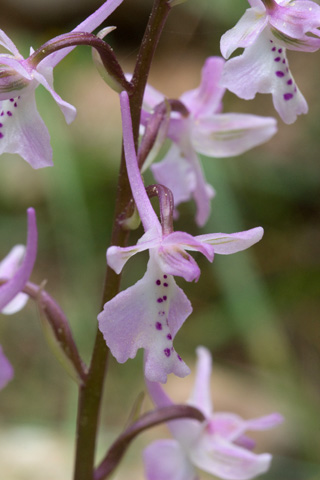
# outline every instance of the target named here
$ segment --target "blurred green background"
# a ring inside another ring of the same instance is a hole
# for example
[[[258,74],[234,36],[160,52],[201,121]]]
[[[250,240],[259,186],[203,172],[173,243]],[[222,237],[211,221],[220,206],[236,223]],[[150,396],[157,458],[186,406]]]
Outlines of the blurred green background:
[[[273,452],[274,460],[270,472],[262,477],[266,480],[318,480],[320,476],[320,423],[319,416],[320,386],[320,330],[319,326],[320,288],[320,204],[319,133],[320,129],[319,68],[320,54],[288,53],[291,70],[310,107],[310,113],[289,127],[279,120],[279,133],[268,143],[236,158],[224,159],[202,159],[208,180],[218,193],[212,204],[212,216],[204,230],[198,230],[193,221],[194,205],[182,205],[175,228],[195,234],[215,231],[232,232],[260,225],[266,229],[263,240],[248,251],[230,256],[216,257],[212,265],[197,256],[203,274],[196,285],[177,280],[192,302],[194,311],[175,340],[176,349],[193,369],[197,344],[207,345],[214,357],[212,392],[216,410],[231,410],[248,418],[279,410],[286,418],[285,424],[274,431],[257,436],[259,450]],[[67,314],[81,352],[88,362],[94,338],[105,267],[105,253],[110,237],[121,142],[118,96],[104,84],[92,64],[90,50],[83,47],[69,55],[55,70],[55,89],[63,98],[78,108],[77,120],[69,127],[49,94],[40,87],[37,91],[38,107],[50,131],[55,167],[36,171],[16,155],[3,155],[1,159],[0,192],[0,258],[6,255],[14,243],[25,243],[27,207],[36,207],[39,232],[39,252],[32,280],[37,283],[47,280],[46,290],[55,297]],[[0,478],[6,480],[68,479],[71,475],[77,396],[76,388],[57,362],[45,343],[35,305],[30,301],[24,310],[12,317],[2,316],[0,326],[0,343],[15,369],[15,378],[0,395]],[[219,39],[223,32],[232,27],[247,7],[246,0],[215,2],[211,0],[189,1],[173,10],[164,31],[152,69],[150,83],[168,96],[175,97],[199,84],[201,66],[208,55],[219,55]],[[2,0],[1,27],[13,40],[23,55],[27,56],[31,44],[35,49],[50,38],[71,29],[99,5],[99,1],[71,2]],[[143,387],[142,355],[122,366],[111,360],[104,405],[100,447],[102,453],[125,424],[132,404]],[[105,24],[119,27],[108,38],[126,71],[132,71],[140,40],[152,5],[152,0],[126,0]],[[163,427],[141,437],[132,447],[116,478],[143,479],[140,449],[151,439],[167,433]],[[224,112],[245,112],[275,116],[270,96],[258,95],[254,101],[246,102],[227,92],[224,99]],[[123,287],[130,285],[144,274],[147,257],[142,255],[131,260],[125,272]],[[177,401],[184,401],[192,384],[192,376],[183,380],[169,379],[168,390]],[[142,234],[140,230],[132,235],[132,242]]]

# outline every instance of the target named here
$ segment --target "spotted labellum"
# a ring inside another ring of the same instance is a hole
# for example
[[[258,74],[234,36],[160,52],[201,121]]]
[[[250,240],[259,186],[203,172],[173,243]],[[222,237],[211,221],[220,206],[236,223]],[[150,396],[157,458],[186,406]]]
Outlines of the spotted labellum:
[[[197,281],[200,275],[199,266],[187,251],[197,251],[203,254],[209,261],[213,261],[214,253],[231,254],[249,247],[261,239],[264,231],[261,227],[233,234],[208,234],[192,236],[184,232],[174,232],[171,226],[172,222],[165,216],[163,208],[161,224],[153,209],[145,189],[139,169],[133,139],[129,102],[127,92],[120,94],[122,115],[124,146],[128,176],[134,198],[145,232],[136,245],[124,248],[115,246],[110,247],[107,252],[107,263],[116,273],[120,273],[127,260],[138,252],[149,250],[150,257],[145,275],[136,284],[121,292],[104,306],[103,311],[98,315],[99,327],[112,353],[120,363],[135,357],[138,349],[142,347],[145,351],[145,375],[150,380],[165,383],[169,372],[183,377],[189,373],[189,369],[173,347],[173,339],[192,310],[191,304],[181,288],[177,286],[173,276],[179,276],[188,281]]]
[[[248,0],[251,6],[233,28],[225,33],[221,39],[221,53],[227,59],[238,48],[244,48],[244,52],[239,56],[229,59],[225,65],[221,84],[240,97],[246,99],[253,99],[257,93],[272,93],[274,107],[284,122],[290,124],[294,122],[298,115],[307,113],[308,109],[307,102],[297,86],[290,71],[285,49],[309,52],[317,51],[320,46],[320,6],[310,0]]]

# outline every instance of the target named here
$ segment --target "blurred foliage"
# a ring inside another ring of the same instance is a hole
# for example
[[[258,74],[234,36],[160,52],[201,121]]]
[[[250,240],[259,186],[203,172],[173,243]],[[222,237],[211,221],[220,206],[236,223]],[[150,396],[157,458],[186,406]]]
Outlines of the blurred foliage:
[[[269,409],[279,409],[288,418],[282,434],[272,447],[272,431],[266,448],[276,455],[272,470],[264,478],[270,480],[316,480],[319,476],[320,431],[319,426],[320,368],[320,264],[319,130],[320,102],[318,92],[319,54],[290,54],[291,69],[310,106],[310,113],[291,126],[283,125],[279,119],[279,133],[272,141],[238,158],[224,159],[202,159],[208,180],[216,189],[217,195],[212,204],[212,216],[204,231],[236,231],[262,225],[265,229],[264,240],[248,251],[227,257],[217,256],[212,265],[197,256],[202,272],[199,282],[191,285],[178,280],[193,304],[194,312],[183,327],[176,340],[176,349],[192,366],[196,346],[203,343],[212,350],[218,374],[221,368],[232,387],[219,393],[219,381],[214,389],[219,409],[231,409],[246,416],[268,413]],[[61,97],[78,106],[78,118],[69,128],[48,93],[38,88],[37,103],[51,134],[55,167],[35,172],[20,158],[10,155],[2,155],[0,185],[0,258],[6,255],[13,244],[25,242],[26,208],[31,205],[36,208],[39,228],[39,253],[32,281],[40,283],[47,278],[46,288],[57,300],[68,315],[76,340],[85,359],[89,360],[95,332],[105,266],[105,253],[110,237],[121,142],[117,94],[108,90],[94,70],[88,49],[82,48],[70,55],[55,71],[55,86]],[[15,368],[15,378],[0,396],[0,417],[2,428],[23,424],[49,425],[58,430],[73,430],[76,416],[76,390],[55,360],[44,342],[35,307],[30,301],[27,308],[13,317],[2,317],[0,327],[0,342]],[[197,86],[205,56],[219,53],[218,42],[220,34],[233,25],[248,3],[244,0],[216,2],[210,0],[188,1],[174,10],[165,30],[151,74],[153,85],[172,97]],[[120,366],[111,358],[103,418],[102,439],[111,424],[111,434],[125,424],[132,404],[144,385],[141,372],[142,357],[140,353],[135,360]],[[142,15],[136,25],[124,6],[111,18],[120,28],[109,37],[126,70],[131,70],[151,2],[139,3]],[[275,116],[269,96],[258,96],[254,102],[244,102],[227,93],[225,97],[225,111],[238,111]],[[30,43],[36,48],[52,34],[52,26],[36,35],[26,30],[15,35],[15,43],[26,55]],[[130,285],[143,275],[147,256],[141,255],[131,260],[125,271],[123,287]],[[193,221],[194,205],[182,205],[175,229],[199,233]],[[176,394],[180,391],[170,380],[169,387]],[[128,9],[134,11],[135,2],[128,1]],[[132,242],[142,233],[133,233]]]

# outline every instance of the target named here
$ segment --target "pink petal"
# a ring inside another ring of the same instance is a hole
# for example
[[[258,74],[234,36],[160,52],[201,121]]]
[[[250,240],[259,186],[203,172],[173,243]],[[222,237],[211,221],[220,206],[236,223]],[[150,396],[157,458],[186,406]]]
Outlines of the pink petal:
[[[0,390],[3,389],[12,378],[13,376],[13,369],[11,365],[5,356],[2,349],[1,344],[0,346]]]
[[[99,327],[112,353],[119,363],[123,363],[130,358],[134,358],[139,348],[145,348],[145,376],[151,381],[159,381],[165,384],[168,373],[174,373],[178,376],[184,377],[189,373],[189,369],[173,349],[173,340],[175,335],[192,311],[191,304],[183,292],[176,284],[173,278],[163,273],[157,262],[155,252],[151,252],[146,274],[135,285],[120,293],[104,305],[104,310],[98,315]]]
[[[259,241],[262,237],[264,232],[262,227],[257,227],[246,231],[229,234],[220,233],[208,234],[200,235],[195,237],[200,241],[207,243],[214,246],[214,253],[226,255],[238,252],[248,248]]]
[[[213,475],[226,480],[248,480],[267,471],[270,465],[271,459],[271,454],[263,454],[257,455],[245,449],[230,443],[222,438],[216,438],[215,443],[208,445],[204,437],[203,441],[194,449],[190,451],[190,458],[193,464],[199,468]]]
[[[249,8],[244,14],[235,26],[224,34],[221,38],[220,46],[221,52],[224,58],[229,58],[232,53],[238,48],[245,48],[253,44],[257,39],[268,23],[268,19],[266,15],[259,15],[256,9]]]
[[[225,61],[220,57],[208,57],[202,70],[201,83],[198,89],[185,92],[179,99],[186,105],[193,117],[209,115],[220,111],[222,106],[221,101],[226,89],[220,86],[220,82],[223,68]]]
[[[16,272],[13,277],[9,279],[6,283],[0,286],[0,311],[23,289],[31,274],[36,259],[37,247],[37,232],[35,212],[32,208],[27,209],[28,221],[28,233],[26,251],[24,259],[20,267]]]
[[[67,123],[70,124],[75,119],[76,115],[76,108],[70,104],[64,101],[54,90],[45,76],[34,69],[33,74],[34,78],[47,89],[54,99],[61,110],[64,116]],[[52,68],[51,71],[46,73],[49,79],[51,80],[52,72]]]
[[[193,146],[196,151],[209,157],[214,157],[218,158],[227,157],[238,155],[269,140],[277,131],[276,120],[271,117],[262,117],[254,115],[230,113],[226,114],[214,115],[210,117],[199,119],[196,127],[192,131],[192,142]]]
[[[212,368],[212,362],[211,355],[208,349],[204,347],[198,347],[196,351],[198,359],[197,364],[196,376],[195,381],[191,395],[187,403],[194,406],[204,413],[205,416],[209,418],[212,414],[211,387],[210,389],[211,384],[210,380]]]
[[[143,456],[145,469],[146,480],[196,480],[197,478],[195,471],[186,454],[180,446],[175,440],[158,440],[147,447],[144,451]]]
[[[124,0],[108,0],[92,14],[88,17],[76,27],[71,32],[85,32],[90,33],[101,25],[118,7]],[[72,51],[76,47],[70,47],[56,52],[49,56],[40,63],[46,65],[53,67],[57,65],[62,59]]]
[[[25,254],[25,246],[21,245],[15,245],[9,253],[0,263],[0,279],[8,279],[12,277],[18,269]],[[1,313],[8,315],[13,314],[20,310],[24,307],[28,300],[29,296],[23,293],[19,293],[12,301],[7,304],[5,308],[2,309]]]
[[[3,30],[0,30],[0,45],[1,45],[17,58],[19,59],[23,58],[20,54],[17,48],[13,42],[11,40],[5,33]]]
[[[16,153],[20,155],[35,169],[54,165],[52,164],[52,150],[50,144],[50,138],[48,130],[38,112],[36,105],[34,91],[12,100],[14,101],[7,100],[0,102],[0,154],[5,153]]]

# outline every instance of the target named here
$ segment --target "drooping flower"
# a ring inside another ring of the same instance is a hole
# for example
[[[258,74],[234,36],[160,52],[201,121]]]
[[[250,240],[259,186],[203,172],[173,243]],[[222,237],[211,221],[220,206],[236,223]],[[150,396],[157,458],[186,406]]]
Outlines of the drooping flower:
[[[13,376],[13,369],[11,365],[6,357],[3,352],[1,345],[0,346],[0,390],[3,389],[12,378]]]
[[[0,54],[0,153],[19,153],[34,169],[52,165],[52,153],[49,132],[37,110],[35,98],[35,90],[40,83],[49,91],[60,108],[67,122],[71,123],[74,119],[76,114],[76,108],[64,101],[53,89],[53,68],[75,47],[69,47],[54,53],[47,57],[35,66],[30,58],[24,59],[14,44],[2,30],[0,30],[0,44],[11,53]],[[101,7],[75,28],[73,32],[90,32],[98,27],[124,0],[107,0]],[[34,53],[32,48],[30,54]]]
[[[198,361],[195,384],[190,398],[187,403],[199,409],[206,416],[206,421],[201,424],[195,420],[181,419],[169,422],[168,426],[174,439],[160,440],[154,442],[145,449],[144,454],[145,471],[147,480],[196,480],[196,468],[197,468],[224,480],[248,480],[268,470],[271,460],[271,455],[267,453],[261,454],[256,454],[252,451],[255,445],[254,441],[246,435],[246,431],[265,430],[275,427],[284,420],[279,413],[274,413],[267,416],[246,420],[235,414],[227,412],[214,412],[211,399],[210,385],[211,367],[211,356],[208,350],[201,346],[197,350]],[[173,403],[158,383],[147,381],[147,386],[150,396],[157,407],[171,406]]]
[[[246,114],[228,113],[221,113],[222,107],[222,100],[225,90],[220,84],[224,61],[221,57],[209,57],[206,61],[202,70],[202,76],[200,85],[197,89],[185,92],[179,99],[189,112],[188,117],[176,112],[172,114],[167,136],[174,142],[165,157],[161,162],[154,164],[151,168],[157,182],[166,185],[173,193],[176,206],[182,202],[194,199],[197,207],[196,219],[198,226],[203,226],[206,222],[210,213],[210,200],[214,194],[214,190],[205,180],[198,153],[211,157],[229,157],[238,155],[270,139],[276,132],[276,121],[272,118]],[[148,85],[144,99],[144,108],[150,111],[159,103],[164,100],[164,96]],[[145,119],[149,118],[145,114]]]
[[[0,312],[5,313],[13,313],[23,308],[26,300],[21,292],[28,280],[33,269],[36,258],[37,250],[37,232],[35,211],[32,207],[27,210],[28,222],[28,228],[27,243],[25,252],[22,252],[21,246],[16,246],[0,264],[0,280],[4,280],[7,282],[0,284]],[[21,263],[20,262],[24,253],[24,257]]]
[[[294,122],[298,115],[307,113],[308,109],[307,103],[297,86],[290,71],[285,49],[312,52],[320,48],[320,6],[309,0],[248,0],[251,6],[244,14],[237,24],[223,35],[221,39],[221,53],[227,59],[239,47],[245,49],[242,54],[227,61],[222,77],[222,84],[235,94],[244,99],[253,99],[257,93],[272,93],[274,107],[284,122],[289,124]]]
[[[128,95],[124,92],[120,95],[122,115],[124,146],[128,175],[133,195],[145,232],[136,245],[123,248],[115,246],[110,247],[107,252],[107,263],[116,273],[120,273],[127,260],[138,252],[149,250],[150,257],[146,272],[143,278],[105,304],[102,312],[98,315],[99,327],[113,355],[121,363],[135,357],[139,348],[145,348],[145,374],[148,379],[165,383],[168,374],[172,372],[181,377],[186,376],[190,370],[173,348],[173,340],[176,334],[192,310],[191,305],[184,293],[175,283],[174,276],[179,276],[188,281],[198,280],[201,270],[186,250],[198,251],[207,257],[209,261],[213,260],[214,253],[230,254],[247,248],[261,239],[264,231],[261,227],[233,234],[207,234],[194,237],[184,232],[173,232],[168,226],[160,223],[153,209],[145,189],[138,166],[133,138]]]

